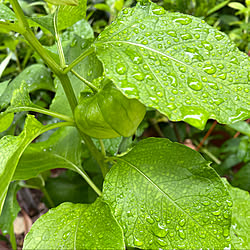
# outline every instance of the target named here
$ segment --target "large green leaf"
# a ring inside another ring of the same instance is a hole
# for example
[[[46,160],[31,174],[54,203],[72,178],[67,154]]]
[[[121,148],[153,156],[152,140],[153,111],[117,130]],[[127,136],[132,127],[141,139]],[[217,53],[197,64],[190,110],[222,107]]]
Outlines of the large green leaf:
[[[108,205],[100,199],[97,199],[96,202],[90,205],[82,204],[64,203],[57,207],[52,209],[46,214],[39,218],[34,224],[25,239],[23,249],[77,249],[125,249],[124,241],[122,231],[112,214]]]
[[[13,177],[12,180],[25,180],[36,177],[42,172],[52,169],[59,168],[65,168],[70,169],[75,171],[80,170],[81,158],[81,140],[77,131],[75,127],[63,127],[56,131],[47,141],[35,143],[32,144],[26,149],[19,162]]]
[[[207,24],[198,18],[183,14],[166,12],[164,9],[153,3],[144,1],[138,3],[136,7],[131,9],[124,9],[117,19],[106,29],[100,35],[94,44],[99,59],[103,62],[106,75],[128,96],[137,98],[146,105],[157,109],[164,114],[168,116],[170,120],[177,121],[183,120],[198,128],[203,129],[208,118],[212,118],[221,123],[230,123],[250,117],[250,58],[245,54],[239,51],[226,35]]]
[[[44,89],[52,91],[54,91],[54,88],[52,80],[50,71],[43,65],[41,64],[35,64],[26,68],[12,81],[10,83],[3,93],[0,97],[0,110],[7,107],[7,106],[11,100],[13,92],[15,89],[19,88],[23,80],[25,81],[28,87],[28,91],[30,92],[34,91],[38,89]]]
[[[250,249],[250,237],[249,233],[250,229],[250,210],[249,212],[250,204],[250,196],[248,192],[231,186],[226,180],[224,180],[228,188],[233,199],[233,203],[232,220],[231,232],[232,242],[235,249]]]
[[[109,203],[114,214],[118,221],[123,227],[127,245],[144,249],[191,249],[208,248],[222,249],[230,245],[230,240],[229,236],[230,230],[231,210],[232,202],[227,190],[222,182],[220,178],[199,153],[183,145],[177,143],[173,143],[167,139],[150,138],[140,142],[127,154],[121,157],[115,158],[117,162],[110,170],[105,179],[103,191],[103,197]]]
[[[16,167],[21,156],[24,151],[29,144],[39,135],[46,131],[50,130],[51,128],[55,128],[55,124],[44,126],[40,123],[32,116],[28,115],[25,124],[23,132],[18,136],[7,136],[3,137],[0,141],[0,180],[1,178],[0,187],[0,211],[1,213],[9,184],[11,181],[15,171]]]

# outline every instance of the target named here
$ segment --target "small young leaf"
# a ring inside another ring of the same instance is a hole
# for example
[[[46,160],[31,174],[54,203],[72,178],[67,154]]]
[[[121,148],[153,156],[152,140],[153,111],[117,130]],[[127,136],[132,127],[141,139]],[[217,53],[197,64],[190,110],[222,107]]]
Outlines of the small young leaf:
[[[8,188],[11,181],[16,168],[18,162],[22,154],[28,145],[39,135],[46,131],[50,130],[51,126],[54,127],[54,124],[44,126],[40,123],[32,116],[28,115],[26,121],[23,132],[18,136],[6,136],[0,139],[0,180],[1,178],[0,187],[0,213],[1,213]]]
[[[125,249],[124,241],[123,237],[122,230],[113,216],[108,205],[100,199],[97,199],[92,205],[82,204],[64,203],[55,208],[51,209],[48,213],[39,218],[33,225],[30,231],[27,235],[24,241],[24,250],[39,249]]]
[[[137,7],[130,9],[124,9],[117,19],[107,28],[102,32],[94,44],[99,59],[103,62],[106,74],[128,97],[136,97],[147,106],[154,107],[174,121],[185,121],[198,128],[203,129],[208,118],[215,119],[219,122],[228,124],[248,118],[250,114],[250,58],[245,54],[239,51],[226,35],[207,24],[198,18],[183,14],[166,12],[163,8],[147,1],[138,2]]]
[[[250,137],[250,124],[246,123],[248,122],[243,121],[239,121],[230,125],[229,126],[229,127],[238,131]]]
[[[241,10],[245,8],[246,8],[243,4],[236,2],[232,2],[227,5],[232,8],[237,10]]]
[[[54,91],[54,88],[50,73],[50,72],[44,65],[40,64],[35,64],[26,68],[12,81],[10,83],[3,93],[0,97],[0,110],[7,107],[9,103],[11,100],[13,92],[15,89],[19,88],[24,79],[28,86],[28,91],[30,92],[34,91],[38,89],[44,89],[52,91]]]
[[[222,182],[220,178],[199,153],[181,144],[171,142],[167,139],[162,139],[150,138],[140,142],[127,154],[121,157],[116,158],[117,163],[110,170],[105,179],[103,193],[104,199],[109,203],[114,214],[120,224],[124,229],[125,238],[127,246],[136,247],[143,249],[176,249],[180,248],[185,249],[211,248],[222,249],[229,246],[230,242],[229,234],[230,228],[230,219],[232,202],[227,190]]]

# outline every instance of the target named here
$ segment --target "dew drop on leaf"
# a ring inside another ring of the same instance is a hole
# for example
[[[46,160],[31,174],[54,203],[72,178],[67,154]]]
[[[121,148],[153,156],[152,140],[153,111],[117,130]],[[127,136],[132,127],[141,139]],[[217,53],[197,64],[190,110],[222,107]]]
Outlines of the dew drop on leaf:
[[[123,63],[119,63],[116,65],[116,69],[117,73],[121,75],[126,73],[127,69],[126,71],[126,67]]]
[[[163,8],[159,6],[157,7],[152,10],[153,14],[157,15],[161,15],[165,13],[165,12],[164,8]]]
[[[181,18],[177,18],[173,19],[173,22],[177,22],[181,24],[186,25],[192,22],[192,19],[189,17],[179,17]]]
[[[145,76],[144,73],[140,72],[136,72],[138,73],[135,73],[132,75],[135,79],[140,81],[144,80]]]
[[[204,72],[206,72],[207,74],[211,74],[210,75],[215,73],[216,71],[216,67],[214,65],[211,65],[207,66],[203,68]]]
[[[188,86],[193,90],[198,91],[202,89],[203,87],[202,83],[196,79],[194,78],[188,78]]]

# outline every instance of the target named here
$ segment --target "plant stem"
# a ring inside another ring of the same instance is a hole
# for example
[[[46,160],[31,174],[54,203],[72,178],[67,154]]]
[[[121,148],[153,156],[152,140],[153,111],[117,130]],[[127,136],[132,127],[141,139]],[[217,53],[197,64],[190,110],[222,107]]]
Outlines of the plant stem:
[[[99,189],[93,182],[90,178],[85,171],[77,167],[76,169],[75,167],[75,171],[83,177],[83,178],[91,187],[96,193],[99,196],[103,195],[102,194],[102,193]]]
[[[104,157],[106,157],[106,153],[104,144],[102,139],[99,139],[99,142],[101,147],[101,151]]]
[[[55,205],[53,201],[49,195],[45,187],[41,186],[40,188],[42,192],[44,195],[44,196],[47,200],[51,208],[55,207]]]
[[[90,82],[81,76],[75,71],[73,69],[69,70],[78,78],[83,82],[95,93],[96,93],[100,90]]]
[[[7,108],[9,109],[5,112],[12,112],[27,111],[31,111],[47,115],[69,122],[73,124],[74,124],[74,122],[73,118],[70,117],[62,114],[45,109],[38,106],[36,108],[35,104],[32,108],[32,106],[27,106],[15,108]]]
[[[85,143],[90,151],[92,155],[96,160],[101,169],[103,176],[104,177],[105,177],[109,170],[107,165],[104,161],[104,157],[103,155],[97,148],[89,136],[85,134],[79,130],[79,132],[81,136],[85,142]]]
[[[90,47],[90,48],[86,50],[78,57],[63,70],[64,75],[65,74],[68,73],[71,69],[84,59],[86,57],[94,52],[94,48],[92,47]]]
[[[56,10],[53,21],[55,33],[56,40],[57,42],[57,46],[60,62],[60,66],[63,68],[65,68],[66,65],[65,60],[64,54],[60,38],[57,27],[57,22],[58,12],[60,7],[59,5],[56,9]]]

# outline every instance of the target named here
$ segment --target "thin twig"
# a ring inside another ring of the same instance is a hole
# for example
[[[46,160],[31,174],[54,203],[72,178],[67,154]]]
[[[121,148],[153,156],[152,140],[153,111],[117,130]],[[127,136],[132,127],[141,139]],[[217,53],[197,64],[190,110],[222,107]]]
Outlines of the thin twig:
[[[196,152],[197,150],[198,152],[203,145],[206,140],[212,132],[214,129],[217,123],[217,121],[214,121],[212,125],[209,130],[208,130],[206,134],[203,138],[199,144],[196,148]]]

